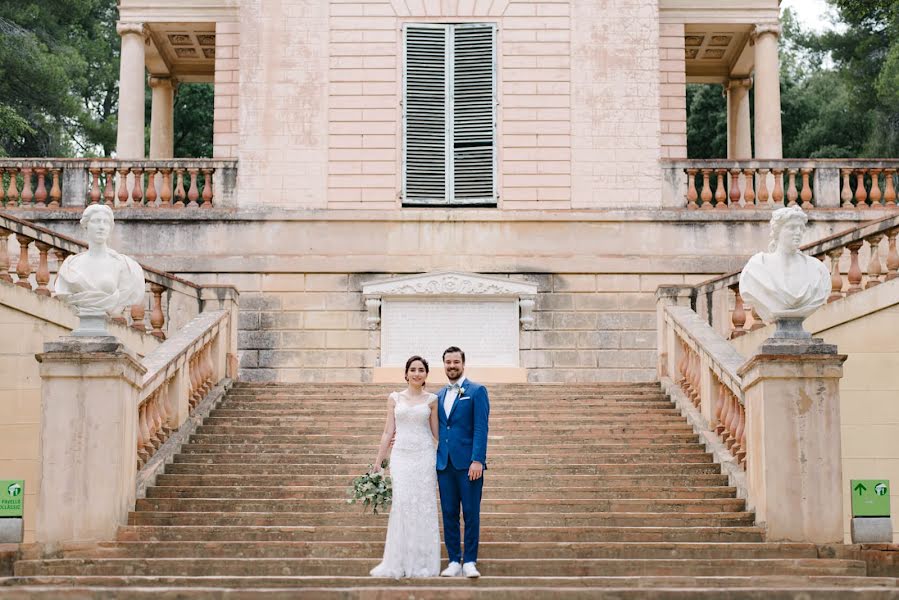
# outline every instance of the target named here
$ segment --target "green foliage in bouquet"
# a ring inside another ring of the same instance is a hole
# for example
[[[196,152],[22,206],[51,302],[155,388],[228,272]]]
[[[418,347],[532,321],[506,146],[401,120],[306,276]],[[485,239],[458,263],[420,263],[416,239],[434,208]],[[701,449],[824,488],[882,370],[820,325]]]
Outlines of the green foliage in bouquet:
[[[392,483],[391,478],[383,473],[372,473],[372,465],[369,465],[369,472],[354,479],[350,492],[352,497],[347,500],[348,504],[362,503],[364,512],[370,507],[375,516],[392,502]],[[385,458],[381,463],[381,468],[386,469],[390,462]]]

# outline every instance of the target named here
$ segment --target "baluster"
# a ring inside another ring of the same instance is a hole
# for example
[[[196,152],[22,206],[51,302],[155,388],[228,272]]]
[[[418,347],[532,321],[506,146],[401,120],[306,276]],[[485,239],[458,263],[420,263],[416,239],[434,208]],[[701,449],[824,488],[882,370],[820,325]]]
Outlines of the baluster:
[[[865,286],[865,289],[876,286],[880,283],[879,277],[882,272],[882,267],[879,255],[879,244],[884,235],[880,234],[874,234],[865,239],[869,246],[870,253],[870,257],[867,271],[868,279]]]
[[[39,295],[50,297],[51,293],[48,287],[50,277],[48,259],[48,253],[51,248],[50,245],[37,240],[36,244],[39,254],[39,263],[37,271],[35,275],[37,285],[35,292]]]
[[[725,189],[725,183],[727,171],[728,170],[721,168],[715,170],[716,174],[716,183],[715,202],[716,200],[715,209],[725,209],[727,208],[726,204],[727,196]]]
[[[687,355],[683,341],[678,336],[677,342],[680,352],[680,356],[676,366],[677,378],[676,382],[681,388],[683,391],[685,388],[684,383],[685,379],[686,361]]]
[[[17,234],[16,238],[20,246],[20,255],[16,270],[18,278],[16,285],[31,290],[32,288],[29,278],[31,272],[31,268],[28,254],[30,245],[33,240],[21,234]]]
[[[789,179],[789,184],[787,192],[787,199],[788,201],[787,206],[797,206],[798,192],[796,185],[796,169],[788,169]]]
[[[752,323],[749,330],[753,331],[764,327],[764,323],[758,314],[754,306],[750,306],[750,311],[752,319]]]
[[[127,205],[129,197],[127,186],[127,184],[129,169],[125,168],[120,168],[119,171],[118,188],[118,192],[117,196],[118,200],[118,207],[123,207]]]
[[[152,168],[146,171],[148,178],[147,176],[146,206],[152,208],[156,208],[156,204],[157,195],[155,183],[156,172],[156,168]]]
[[[200,207],[208,209],[213,207],[213,198],[214,194],[213,187],[213,169],[209,168],[202,169],[204,177],[204,183],[202,193],[203,204]]]
[[[896,172],[896,169],[885,169],[884,172],[885,181],[884,200],[885,206],[892,208],[897,206],[897,193],[894,184],[893,178]]]
[[[721,398],[722,406],[719,424],[716,428],[716,431],[722,442],[725,442],[727,438],[727,424],[730,417],[731,405],[730,401],[731,393],[729,389],[725,386],[723,386],[723,393]]]
[[[186,205],[184,201],[186,197],[184,186],[184,169],[179,167],[174,169],[177,179],[177,186],[174,195],[176,201],[174,205],[175,208],[182,208]]]
[[[866,202],[867,198],[867,192],[864,183],[864,177],[867,172],[867,169],[857,169],[856,174],[857,180],[855,196],[856,203],[856,207],[862,209],[870,208],[869,207]]]
[[[189,406],[190,404],[191,409],[195,408],[201,399],[200,392],[200,381],[198,369],[198,355],[194,354],[190,360],[190,370],[189,368],[191,384]]]
[[[132,200],[132,206],[143,206],[143,171],[139,168],[132,168],[131,170],[133,174],[133,184],[131,196]]]
[[[871,188],[869,196],[872,208],[878,208],[881,203],[882,194],[879,185],[879,177],[882,170],[880,169],[871,169],[870,173],[871,177]]]
[[[34,168],[37,176],[37,187],[35,191],[34,199],[36,207],[42,208],[46,208],[46,202],[48,195],[48,191],[46,187],[46,177],[47,169],[43,167]]]
[[[744,329],[746,318],[745,307],[739,289],[739,284],[734,284],[728,287],[733,291],[735,298],[735,303],[732,315],[732,322],[733,328],[730,335],[730,339],[734,339],[743,335],[747,332]]]
[[[34,195],[32,189],[31,177],[32,175],[32,168],[28,167],[23,167],[22,169],[23,185],[21,195],[21,203],[23,207],[30,208]]]
[[[19,192],[18,193],[17,181],[18,169],[15,168],[6,169],[9,175],[9,185],[7,191],[7,207],[14,207],[18,206]]]
[[[779,207],[783,206],[784,193],[783,180],[783,169],[772,169],[772,173],[774,174],[774,189],[772,193],[772,199],[775,207]]]
[[[144,321],[145,315],[145,302],[143,299],[142,301],[131,306],[130,311],[132,321],[131,328],[137,331],[146,332],[146,325]]]
[[[844,297],[841,291],[843,286],[843,281],[840,269],[840,260],[844,251],[842,247],[827,252],[827,256],[831,259],[831,293],[827,301],[829,303]]]
[[[693,385],[694,396],[693,397],[693,404],[698,408],[701,403],[701,360],[699,354],[695,352],[694,356]]]
[[[745,190],[743,195],[744,199],[744,208],[755,208],[754,176],[754,169],[746,169],[743,171],[744,179],[744,186]]]
[[[162,188],[160,192],[160,207],[165,208],[171,208],[172,191],[171,186],[171,178],[172,168],[162,168],[160,171],[162,175]]]
[[[192,207],[197,207],[199,195],[197,179],[199,170],[195,168],[188,169],[190,176],[190,187],[188,193],[188,202],[187,206]]]
[[[164,324],[164,314],[162,308],[162,294],[165,290],[164,286],[154,283],[150,283],[150,289],[152,296],[152,305],[150,319],[150,323],[152,328],[151,335],[161,340],[165,340],[166,336],[162,328]]]
[[[150,446],[150,440],[151,436],[147,419],[147,412],[149,399],[139,406],[139,415],[138,428],[139,432],[138,447],[138,452],[139,460],[142,467],[149,460],[150,454],[148,450]]]
[[[56,270],[57,274],[67,256],[67,254],[64,250],[60,249],[53,249],[53,253],[56,260]]]
[[[100,169],[96,167],[92,167],[88,169],[92,179],[91,187],[89,193],[90,205],[98,204],[101,196],[100,183],[99,181]]]
[[[770,206],[769,202],[770,198],[767,183],[767,177],[769,173],[769,169],[759,169],[758,200],[760,205],[764,204]]]
[[[850,180],[851,169],[844,168],[841,169],[842,179],[842,187],[840,196],[841,200],[841,206],[844,208],[850,208],[852,205],[853,194],[851,189]]]
[[[718,392],[715,404],[713,408],[715,431],[719,436],[722,430],[723,432],[722,417],[725,395],[727,392],[727,388],[721,381],[717,381],[717,386]]]
[[[713,207],[711,203],[712,196],[710,180],[711,169],[702,169],[703,183],[703,188],[701,194],[702,205],[700,209],[712,209]]]
[[[730,394],[729,399],[730,409],[728,415],[728,421],[726,426],[727,430],[727,437],[725,443],[729,450],[733,451],[734,444],[736,443],[736,425],[739,402],[734,394]]]
[[[897,253],[896,244],[896,238],[899,230],[895,229],[891,229],[886,233],[888,240],[888,253],[886,262],[887,270],[885,281],[891,280],[897,277],[897,271],[899,271],[899,253]]]
[[[152,434],[151,441],[155,451],[159,449],[163,442],[162,421],[160,414],[160,404],[162,388],[160,386],[154,394],[149,414]]]
[[[810,178],[813,169],[804,168],[800,170],[802,178],[802,190],[800,196],[803,208],[808,209],[811,205],[813,197],[813,191],[811,187]]]
[[[862,273],[859,264],[859,260],[858,253],[863,244],[862,239],[845,245],[850,251],[851,262],[848,274],[849,287],[846,293],[847,296],[854,294],[862,290],[860,284],[862,280]]]
[[[698,207],[697,201],[698,197],[697,191],[695,185],[695,178],[698,171],[697,169],[686,169],[688,187],[686,197],[688,209],[697,209]]]
[[[103,193],[104,203],[111,208],[114,208],[115,200],[115,170],[111,168],[103,168],[104,178],[104,189]]]
[[[737,458],[741,465],[745,465],[745,462],[748,451],[746,443],[745,426],[746,423],[745,408],[738,403],[739,409],[738,416],[737,444],[739,449],[737,453]]]
[[[60,177],[61,169],[57,168],[50,168],[50,172],[52,177],[52,184],[49,196],[50,198],[50,203],[48,204],[48,208],[57,208],[60,206],[61,198]]]
[[[735,168],[730,170],[731,178],[729,194],[729,198],[731,206],[737,208],[740,206],[741,192],[739,186],[739,177],[741,172],[739,168]]]
[[[10,283],[14,282],[10,274],[10,263],[8,246],[9,242],[8,238],[11,233],[10,231],[4,229],[0,229],[0,281],[4,281]]]

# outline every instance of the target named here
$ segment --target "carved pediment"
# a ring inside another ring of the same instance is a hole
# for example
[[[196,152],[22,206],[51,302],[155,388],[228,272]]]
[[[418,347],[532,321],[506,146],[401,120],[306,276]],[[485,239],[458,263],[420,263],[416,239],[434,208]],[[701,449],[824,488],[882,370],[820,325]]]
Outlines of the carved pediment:
[[[374,282],[363,285],[363,295],[367,297],[416,296],[501,296],[518,298],[536,296],[538,287],[535,283],[516,281],[499,277],[451,271],[398,277]]]

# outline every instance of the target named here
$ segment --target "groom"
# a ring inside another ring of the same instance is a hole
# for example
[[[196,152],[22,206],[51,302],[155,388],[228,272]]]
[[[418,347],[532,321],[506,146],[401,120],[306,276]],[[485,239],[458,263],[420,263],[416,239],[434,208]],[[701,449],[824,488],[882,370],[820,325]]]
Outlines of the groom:
[[[462,574],[466,577],[475,578],[481,576],[476,567],[479,532],[480,506],[486,460],[489,408],[488,394],[485,387],[464,378],[465,354],[459,347],[451,346],[443,352],[444,369],[450,383],[438,392],[439,439],[436,461],[438,483],[443,520],[445,542],[450,563],[440,575],[450,577]],[[465,521],[464,560],[460,545],[460,506]]]

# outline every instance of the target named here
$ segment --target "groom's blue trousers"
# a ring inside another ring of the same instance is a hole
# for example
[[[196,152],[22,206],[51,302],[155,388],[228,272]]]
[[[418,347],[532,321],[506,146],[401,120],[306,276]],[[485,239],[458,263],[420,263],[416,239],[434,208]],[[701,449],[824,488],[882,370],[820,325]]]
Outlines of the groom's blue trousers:
[[[483,484],[483,476],[475,481],[469,481],[468,469],[460,470],[454,469],[451,459],[446,469],[437,471],[438,483],[443,521],[444,538],[450,562],[476,562],[479,539],[479,525],[480,507]],[[465,524],[464,561],[460,544],[460,505]]]

